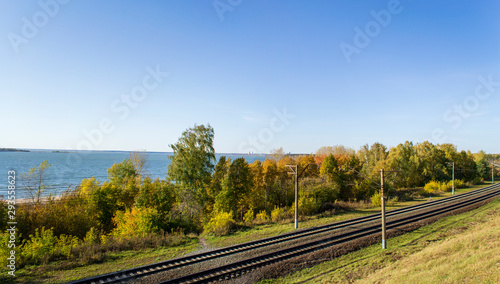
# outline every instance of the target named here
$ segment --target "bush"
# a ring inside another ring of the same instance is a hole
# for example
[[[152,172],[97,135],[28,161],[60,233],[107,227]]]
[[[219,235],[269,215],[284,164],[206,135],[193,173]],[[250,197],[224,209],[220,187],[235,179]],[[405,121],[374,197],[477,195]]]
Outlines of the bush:
[[[299,201],[299,207],[304,215],[311,215],[317,213],[319,210],[321,205],[316,199],[314,196],[300,196]]]
[[[87,233],[83,241],[87,244],[99,244],[100,242],[100,235],[94,227],[92,227]]]
[[[80,242],[78,238],[73,236],[63,234],[58,237],[54,236],[54,233],[52,229],[46,229],[42,226],[41,230],[35,229],[35,235],[30,235],[28,240],[23,243],[20,250],[22,264],[27,264],[32,263],[36,264],[47,263],[48,261],[61,258],[70,259],[72,249],[78,246]]]
[[[22,259],[27,263],[34,263],[38,264],[47,262],[52,254],[53,254],[57,238],[54,235],[52,229],[47,230],[42,226],[41,230],[35,229],[35,235],[30,235],[28,240],[23,243],[21,253]]]
[[[250,208],[245,214],[243,218],[245,224],[251,224],[253,222],[254,218],[254,213],[253,208]]]
[[[463,188],[467,186],[466,184],[463,180],[457,179],[459,180],[455,180],[455,188]],[[450,183],[451,185],[451,182]]]
[[[378,192],[374,194],[371,198],[372,205],[375,207],[381,206],[381,196],[380,192]]]
[[[134,207],[129,211],[117,211],[116,216],[112,219],[116,227],[111,233],[112,236],[117,237],[126,237],[135,236],[144,237],[149,234],[158,231],[157,220],[157,210],[150,208],[140,208]]]
[[[210,219],[210,220],[204,227],[204,231],[209,234],[214,234],[212,235],[220,236],[227,235],[234,227],[235,223],[232,217],[234,213],[230,212],[228,213],[224,212],[220,212]]]
[[[439,182],[435,181],[430,181],[429,183],[425,184],[423,192],[426,195],[431,195],[436,193],[442,190],[443,188],[443,184]]]
[[[254,220],[255,223],[260,224],[267,223],[269,221],[269,217],[265,210],[261,211],[256,215],[256,216]]]
[[[5,267],[9,264],[9,260],[6,259],[10,256],[10,254],[11,248],[8,247],[10,238],[10,233],[7,231],[3,231],[5,232],[0,231],[0,264],[2,268],[7,268]],[[1,271],[3,272],[6,270],[4,269]],[[5,274],[7,274],[6,271]],[[17,261],[17,256],[16,259]]]
[[[481,183],[482,181],[483,183],[483,178],[479,177],[476,177],[475,179],[474,177],[473,184],[477,184],[476,185]]]
[[[47,228],[51,228],[55,236],[59,236],[63,234],[70,235],[83,239],[88,231],[92,227],[98,227],[98,222],[94,215],[96,212],[90,209],[86,197],[73,190],[68,190],[58,199],[50,199],[47,203],[39,204],[28,204],[30,203],[19,204],[16,209],[16,218],[18,223],[23,224],[23,226],[19,226],[19,235],[21,241],[32,235],[36,234],[35,229],[39,230],[43,227]]]
[[[285,212],[283,208],[275,207],[271,212],[271,219],[274,223],[275,222],[285,219]]]

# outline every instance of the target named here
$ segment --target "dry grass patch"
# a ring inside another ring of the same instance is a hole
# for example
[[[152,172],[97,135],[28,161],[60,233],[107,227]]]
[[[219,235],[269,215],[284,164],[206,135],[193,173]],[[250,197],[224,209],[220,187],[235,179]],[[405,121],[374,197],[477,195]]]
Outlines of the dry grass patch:
[[[398,262],[393,263],[365,278],[358,281],[358,283],[401,283],[405,282],[414,283],[500,283],[500,210],[495,210],[495,215],[488,214],[491,218],[485,219],[483,223],[471,222],[468,227],[460,227],[450,231],[452,236],[425,248],[421,251],[407,257]]]

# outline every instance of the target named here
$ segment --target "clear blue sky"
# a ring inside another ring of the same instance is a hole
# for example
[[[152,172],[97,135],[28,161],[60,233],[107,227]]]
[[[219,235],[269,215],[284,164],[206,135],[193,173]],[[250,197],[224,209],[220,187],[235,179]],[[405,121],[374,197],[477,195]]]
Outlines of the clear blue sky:
[[[289,1],[228,0],[212,1],[59,1],[0,1],[0,147],[41,148],[171,151],[168,145],[176,142],[182,131],[196,124],[210,123],[215,128],[215,147],[217,152],[265,152],[282,146],[286,152],[312,153],[322,146],[341,144],[355,149],[378,141],[392,147],[406,140],[454,143],[460,149],[499,153],[500,97],[500,1]],[[282,120],[275,112],[285,109],[289,116]],[[160,71],[158,83],[148,74]],[[97,128],[103,123],[106,134]]]

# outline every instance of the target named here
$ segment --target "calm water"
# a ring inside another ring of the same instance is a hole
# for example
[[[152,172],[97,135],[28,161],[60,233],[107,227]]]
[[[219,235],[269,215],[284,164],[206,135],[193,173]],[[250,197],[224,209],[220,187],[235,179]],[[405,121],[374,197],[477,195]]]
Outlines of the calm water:
[[[28,171],[29,169],[39,165],[46,159],[51,166],[46,173],[46,194],[51,192],[57,194],[65,190],[69,187],[73,187],[79,184],[85,178],[95,177],[102,182],[107,180],[107,169],[111,167],[114,163],[119,163],[130,156],[130,152],[100,151],[88,151],[64,153],[54,153],[50,151],[15,152],[0,152],[0,195],[6,195],[8,174],[7,172],[11,170],[15,171],[18,179],[17,184],[18,189],[16,192],[16,198],[27,198],[26,194],[22,189],[22,184],[19,180],[19,175]],[[154,179],[158,178],[165,179],[167,170],[170,160],[168,157],[172,153],[158,152],[149,152],[147,155],[148,166],[147,167],[147,173]],[[233,159],[244,157],[250,164],[256,160],[264,160],[266,156],[233,155],[227,154],[216,154],[217,159],[224,155]]]

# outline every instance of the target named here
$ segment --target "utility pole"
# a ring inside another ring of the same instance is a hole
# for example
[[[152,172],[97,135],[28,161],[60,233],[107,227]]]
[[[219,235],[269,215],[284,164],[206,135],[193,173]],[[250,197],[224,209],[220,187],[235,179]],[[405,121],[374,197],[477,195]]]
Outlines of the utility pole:
[[[452,195],[456,194],[455,193],[455,162],[447,162],[448,165],[452,165]]]
[[[299,228],[298,227],[298,214],[299,188],[299,178],[311,164],[307,164],[301,172],[299,174],[299,166],[297,165],[286,165],[292,172],[287,173],[295,176],[294,182],[295,180],[295,229]]]
[[[381,180],[380,184],[369,177],[359,172],[353,168],[347,165],[344,165],[374,183],[380,186],[381,192],[380,191],[381,197],[381,210],[382,232],[382,249],[387,249],[386,236],[386,226],[385,205],[384,186],[385,174],[386,172],[390,173],[394,173],[401,172],[398,170],[386,171],[383,169],[380,170],[381,176]]]
[[[297,165],[285,165],[293,171],[288,173],[295,176],[294,180],[295,182],[295,226],[294,226],[296,230],[298,227],[298,203],[299,195],[298,197],[299,182],[298,184],[299,172],[298,174],[299,166]]]
[[[299,175],[298,173],[299,167],[298,165],[295,165],[295,204],[295,208],[294,212],[295,218],[295,224],[294,228],[297,229],[298,227],[298,203],[299,197],[298,193],[299,189],[299,185],[298,181]]]
[[[386,227],[385,208],[384,188],[384,169],[381,169],[381,209],[382,229],[382,249],[386,249],[387,248],[386,241]]]
[[[492,169],[492,184],[494,184],[494,170],[495,166],[498,167],[500,167],[500,165],[497,164],[492,161],[490,161],[490,162]]]

